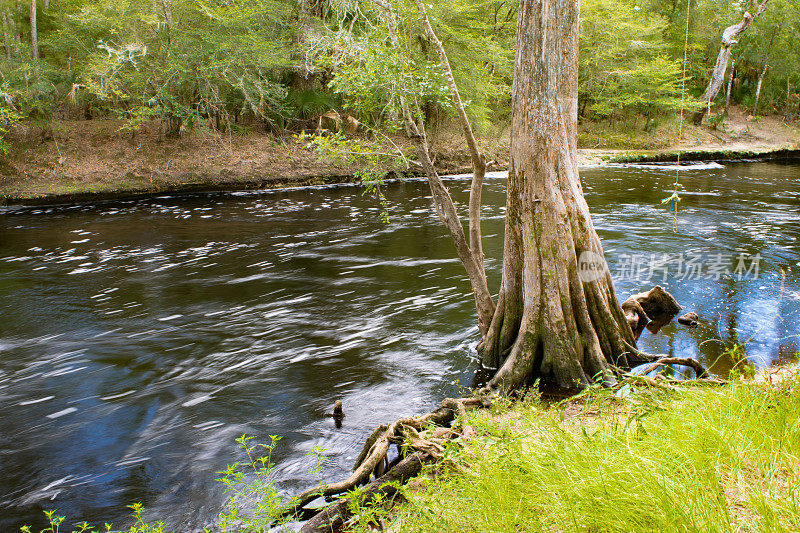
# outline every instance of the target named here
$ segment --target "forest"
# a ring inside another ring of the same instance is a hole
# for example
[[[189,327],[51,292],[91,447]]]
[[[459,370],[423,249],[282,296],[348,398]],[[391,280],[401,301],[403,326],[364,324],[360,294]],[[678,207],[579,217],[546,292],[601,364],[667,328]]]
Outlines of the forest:
[[[367,127],[396,131],[400,122],[399,95],[413,95],[417,107],[431,125],[449,126],[453,113],[438,60],[412,6],[398,6],[399,46],[392,46],[378,4],[359,0],[305,0],[250,2],[243,0],[156,0],[150,1],[2,0],[4,60],[0,61],[0,121],[5,132],[21,119],[39,125],[55,120],[121,119],[125,129],[135,130],[148,121],[159,121],[167,137],[198,131],[221,133],[261,129],[278,133],[313,129],[321,114],[332,111],[355,118]],[[579,120],[610,124],[623,123],[645,135],[661,122],[672,120],[677,110],[698,110],[718,55],[723,29],[739,22],[747,9],[755,13],[759,4],[745,0],[599,0],[585,0],[581,7],[579,71]],[[427,8],[446,50],[471,121],[479,134],[509,122],[517,7],[516,1],[432,1]],[[779,114],[792,121],[800,112],[800,58],[797,43],[800,36],[800,10],[790,0],[771,0],[762,14],[731,48],[730,64],[714,104],[741,106],[752,116]],[[716,113],[708,120],[720,122]]]

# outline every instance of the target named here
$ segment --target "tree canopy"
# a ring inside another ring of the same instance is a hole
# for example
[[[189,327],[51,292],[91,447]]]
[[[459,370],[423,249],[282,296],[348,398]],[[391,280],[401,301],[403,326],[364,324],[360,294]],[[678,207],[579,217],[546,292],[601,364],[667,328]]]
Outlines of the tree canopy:
[[[3,20],[4,59],[0,60],[0,88],[5,124],[19,115],[36,119],[122,118],[133,128],[151,119],[163,120],[170,135],[197,128],[228,132],[244,124],[259,124],[274,131],[307,129],[310,120],[331,109],[349,113],[371,126],[391,127],[400,124],[399,95],[409,95],[430,124],[446,123],[453,113],[436,56],[410,2],[397,2],[398,46],[391,44],[378,4],[368,0],[304,0],[251,2],[243,0],[155,0],[143,3],[126,0],[33,0],[32,4],[3,0],[0,4]],[[587,0],[582,4],[580,30],[579,111],[582,119],[599,120],[659,115],[672,112],[681,106],[682,67],[687,9],[683,0]],[[426,8],[447,52],[470,118],[479,132],[510,121],[512,68],[518,4],[510,0],[452,1],[432,0]],[[758,113],[799,114],[800,57],[794,45],[800,36],[800,12],[790,0],[771,0],[768,11],[735,45],[731,101],[752,107],[759,79],[763,79]],[[722,30],[757,5],[751,0],[696,0],[689,6],[687,74],[688,103],[701,95],[714,65]]]

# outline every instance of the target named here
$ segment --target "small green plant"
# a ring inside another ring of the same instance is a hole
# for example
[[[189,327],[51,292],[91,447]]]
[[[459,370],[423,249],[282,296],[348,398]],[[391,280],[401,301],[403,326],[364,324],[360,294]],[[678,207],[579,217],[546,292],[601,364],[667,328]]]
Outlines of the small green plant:
[[[9,146],[6,140],[6,137],[12,127],[20,122],[23,117],[11,104],[11,97],[5,94],[6,100],[0,103],[0,161],[5,162],[8,160],[9,152]]]
[[[128,506],[133,512],[134,524],[128,529],[126,533],[165,533],[165,523],[158,521],[153,524],[146,522],[142,516],[145,507],[140,503],[136,503]],[[61,533],[61,528],[65,521],[65,517],[56,514],[56,510],[47,510],[43,512],[46,516],[50,527],[43,529],[38,533]],[[99,530],[85,522],[74,525],[70,533],[90,533],[111,532],[113,527],[111,523],[104,523],[104,529]],[[24,526],[20,528],[22,533],[33,533],[33,530],[28,526]]]
[[[375,527],[382,531],[384,522],[388,516],[396,497],[380,493],[375,494],[365,501],[363,496],[366,486],[362,486],[348,492],[348,505],[351,516],[349,522],[349,526],[355,528],[354,531],[368,530],[372,531]],[[386,484],[393,485],[398,489],[402,488],[396,483]]]
[[[755,364],[748,360],[746,350],[746,346],[747,342],[739,342],[735,339],[725,350],[724,355],[734,363],[730,371],[730,379],[738,378],[751,379],[755,376],[756,370]]]
[[[236,441],[247,457],[246,462],[235,462],[219,473],[223,476],[217,479],[225,486],[225,492],[229,497],[225,510],[220,513],[218,527],[223,531],[270,531],[272,527],[285,526],[286,521],[277,517],[283,501],[275,487],[273,478],[275,465],[272,461],[273,452],[281,436],[271,435],[269,443],[252,443],[253,436],[242,435]]]
[[[709,115],[708,118],[708,124],[715,130],[720,130],[724,129],[724,113],[717,113],[719,114]]]

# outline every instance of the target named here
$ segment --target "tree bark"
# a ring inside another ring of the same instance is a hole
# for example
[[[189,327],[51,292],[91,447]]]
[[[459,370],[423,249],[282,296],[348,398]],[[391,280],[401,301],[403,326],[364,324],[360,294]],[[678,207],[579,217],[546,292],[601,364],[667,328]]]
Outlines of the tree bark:
[[[480,152],[471,125],[469,121],[454,78],[451,67],[442,43],[438,38],[432,27],[423,4],[420,0],[415,0],[422,21],[431,41],[439,56],[451,94],[452,100],[462,127],[465,139],[470,153],[473,170],[469,204],[469,242],[470,248],[480,269],[484,271],[484,257],[482,249],[481,226],[481,220],[482,188],[485,176],[486,162],[484,154]]]
[[[613,382],[612,366],[628,367],[628,354],[635,352],[635,339],[618,301],[583,194],[577,166],[578,26],[579,0],[521,0],[518,18],[516,61],[513,85],[512,121],[502,285],[496,312],[482,346],[483,364],[489,367],[500,367],[485,389],[514,389],[539,378],[562,389],[581,388],[594,381]],[[593,275],[583,275],[587,261],[598,266]]]
[[[9,21],[10,17],[8,12],[4,11],[2,14],[4,46],[7,60],[12,60],[12,47],[10,43],[11,41],[11,33],[9,30]]]
[[[32,57],[35,61],[39,59],[38,35],[37,22],[37,4],[36,0],[31,0],[30,9],[30,23],[31,37]]]
[[[786,94],[787,93],[785,109],[784,116],[785,120],[790,120],[790,99],[791,91],[790,78],[787,73],[787,80],[786,84],[787,88]]]
[[[718,94],[723,82],[731,54],[731,48],[737,41],[738,37],[750,27],[753,21],[760,16],[766,11],[768,0],[763,0],[759,5],[756,11],[755,15],[745,12],[740,22],[725,29],[723,33],[721,46],[715,66],[712,72],[712,76],[705,92],[701,100],[705,104],[700,110],[696,112],[693,118],[693,122],[697,125],[701,124],[702,120],[711,104]]]

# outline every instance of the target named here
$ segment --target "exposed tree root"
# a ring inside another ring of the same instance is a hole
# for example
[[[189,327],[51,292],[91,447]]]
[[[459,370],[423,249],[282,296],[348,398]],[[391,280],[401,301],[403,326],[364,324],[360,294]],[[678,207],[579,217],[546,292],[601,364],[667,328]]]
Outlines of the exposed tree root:
[[[358,457],[352,474],[346,479],[338,483],[321,485],[304,491],[295,497],[284,511],[283,515],[305,515],[308,511],[304,506],[321,497],[328,497],[342,494],[368,482],[373,475],[378,479],[386,473],[387,455],[391,444],[397,444],[422,455],[426,460],[437,461],[443,457],[445,442],[458,436],[468,438],[473,432],[472,428],[458,424],[451,427],[447,427],[458,417],[462,417],[468,409],[490,406],[492,400],[488,397],[471,397],[458,399],[449,398],[443,401],[441,407],[436,410],[419,417],[406,417],[391,424],[378,427],[370,436]]]
[[[696,377],[700,379],[709,377],[707,371],[696,359],[686,358],[666,357],[656,361],[645,369],[642,374],[647,374],[652,371],[661,366],[670,365],[678,365],[687,366],[691,368],[695,371]]]
[[[378,495],[393,496],[401,485],[419,473],[425,463],[433,462],[435,458],[423,452],[416,452],[408,456],[395,466],[386,474],[370,483],[360,495],[360,504],[368,503],[374,500]],[[342,498],[320,511],[303,525],[300,533],[327,533],[340,530],[350,515],[350,506],[351,502],[349,498]]]

